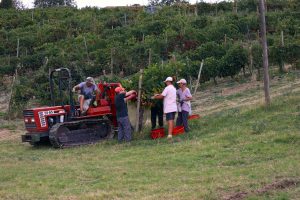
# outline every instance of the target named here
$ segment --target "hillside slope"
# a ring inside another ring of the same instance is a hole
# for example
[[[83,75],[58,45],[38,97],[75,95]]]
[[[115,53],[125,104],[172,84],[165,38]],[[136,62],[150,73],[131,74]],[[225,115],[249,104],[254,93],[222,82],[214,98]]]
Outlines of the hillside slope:
[[[263,81],[247,80],[243,79],[240,82],[236,81],[224,80],[220,84],[216,86],[208,87],[196,93],[195,99],[197,99],[193,101],[193,109],[195,113],[200,113],[203,115],[208,115],[215,112],[221,111],[225,109],[238,108],[247,106],[252,105],[262,105],[264,102]],[[278,75],[271,78],[270,85],[270,89],[271,99],[279,96],[283,96],[289,93],[300,92],[300,70],[297,71],[291,71],[285,75]]]
[[[148,7],[138,6],[100,9],[94,8],[79,9],[66,7],[60,7],[40,9],[14,10],[0,9],[0,86],[3,74],[12,76],[17,71],[19,75],[18,84],[14,86],[13,109],[18,114],[34,96],[43,104],[49,104],[49,94],[48,77],[49,70],[61,67],[71,68],[74,85],[88,76],[96,77],[106,74],[113,74],[105,81],[122,81],[123,85],[127,84],[131,89],[137,89],[138,77],[126,82],[121,79],[139,72],[143,67],[147,81],[144,85],[144,90],[148,98],[156,90],[160,90],[162,86],[162,81],[167,76],[185,77],[189,82],[197,79],[198,72],[201,61],[206,60],[201,77],[201,82],[207,82],[218,77],[226,78],[236,76],[243,68],[247,73],[262,67],[261,48],[259,44],[259,23],[257,9],[258,1],[248,0],[238,0],[238,11],[231,9],[235,6],[232,0],[209,4],[201,1],[194,5],[186,4],[176,4],[172,6],[155,7],[154,12],[149,12]],[[298,0],[267,0],[268,11],[266,15],[270,65],[278,69],[283,62],[294,67],[299,67],[300,43],[299,33],[300,29],[300,20],[299,13],[300,5]],[[281,33],[283,33],[284,46],[281,41]]]
[[[192,130],[189,134],[175,137],[173,143],[168,143],[166,139],[153,140],[147,139],[134,139],[131,144],[119,144],[115,141],[108,141],[88,146],[60,150],[56,150],[48,146],[32,147],[27,144],[21,144],[19,136],[21,132],[19,128],[23,122],[14,122],[8,123],[1,120],[0,139],[0,199],[151,199],[245,199],[298,199],[300,192],[300,133],[300,108],[299,73],[285,75],[280,79],[276,78],[272,84],[272,88],[280,94],[272,99],[272,105],[267,109],[256,103],[252,89],[240,90],[241,86],[232,87],[233,82],[224,83],[223,91],[233,90],[240,92],[221,98],[219,93],[204,91],[212,99],[199,102],[198,106],[194,105],[195,110],[199,108],[204,116],[199,121],[190,121]],[[246,106],[236,107],[228,107],[228,101],[241,102],[245,97],[249,99]],[[214,106],[214,102],[220,104],[224,102],[223,106]],[[261,93],[261,89],[255,88],[255,92]],[[150,134],[146,131],[141,134]]]

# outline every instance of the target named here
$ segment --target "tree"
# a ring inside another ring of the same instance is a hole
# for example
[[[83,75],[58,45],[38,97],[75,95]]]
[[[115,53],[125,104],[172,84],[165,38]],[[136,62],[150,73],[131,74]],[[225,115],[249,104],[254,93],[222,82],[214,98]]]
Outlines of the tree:
[[[220,70],[220,66],[222,66],[222,60],[219,60],[214,57],[207,57],[209,58],[205,59],[205,67],[203,73],[209,77],[209,78],[213,78],[215,85],[217,85],[217,82],[216,77],[219,76]]]
[[[235,45],[231,47],[230,48],[226,53],[226,55],[222,58],[223,60],[223,65],[220,70],[220,76],[224,77],[229,76],[230,76],[233,78],[234,75],[238,74],[243,67],[247,64],[247,53],[245,49],[241,46],[239,45]]]
[[[149,5],[155,5],[168,6],[173,5],[177,3],[188,3],[188,1],[182,0],[149,0]]]
[[[75,1],[73,0],[36,0],[34,2],[34,6],[37,8],[56,7],[54,6],[64,6],[75,7],[76,5]]]
[[[13,0],[2,0],[0,4],[0,8],[9,9],[10,8],[14,8],[14,4]]]
[[[261,76],[260,71],[263,65],[262,58],[262,54],[263,54],[261,45],[257,42],[252,45],[251,52],[253,59],[253,66],[257,71],[257,77],[259,80]]]
[[[21,10],[25,9],[25,7],[23,3],[21,2],[23,1],[17,0],[13,0],[13,4],[14,8],[19,9],[17,10]]]

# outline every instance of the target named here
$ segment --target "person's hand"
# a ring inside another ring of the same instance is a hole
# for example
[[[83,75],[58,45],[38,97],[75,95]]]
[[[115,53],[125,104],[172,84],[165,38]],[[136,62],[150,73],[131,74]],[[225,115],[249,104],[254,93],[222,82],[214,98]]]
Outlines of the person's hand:
[[[156,98],[155,97],[159,95],[160,94],[153,94],[155,95],[151,97],[152,100]]]

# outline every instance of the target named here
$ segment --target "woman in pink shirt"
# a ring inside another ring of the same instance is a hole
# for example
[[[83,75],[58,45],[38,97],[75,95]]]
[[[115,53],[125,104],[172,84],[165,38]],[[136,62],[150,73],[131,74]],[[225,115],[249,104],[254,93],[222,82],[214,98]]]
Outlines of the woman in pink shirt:
[[[179,103],[178,107],[178,117],[176,123],[177,126],[182,125],[184,126],[185,132],[189,132],[188,122],[188,118],[189,114],[191,111],[191,105],[190,101],[192,100],[192,96],[188,87],[186,86],[187,82],[185,79],[182,79],[176,83],[180,85],[178,86],[181,87],[177,90],[177,94]]]

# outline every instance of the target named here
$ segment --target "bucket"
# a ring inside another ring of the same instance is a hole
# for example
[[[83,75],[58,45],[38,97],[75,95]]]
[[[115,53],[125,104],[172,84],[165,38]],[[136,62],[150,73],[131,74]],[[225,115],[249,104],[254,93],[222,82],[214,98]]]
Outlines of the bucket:
[[[173,135],[183,134],[184,132],[184,126],[177,126],[175,127],[174,128],[172,134]]]
[[[159,129],[155,129],[151,130],[151,138],[154,139],[161,138],[165,136],[165,132],[164,128],[157,128]]]
[[[189,120],[198,119],[200,118],[200,115],[196,114],[192,115],[191,114],[188,118]]]

